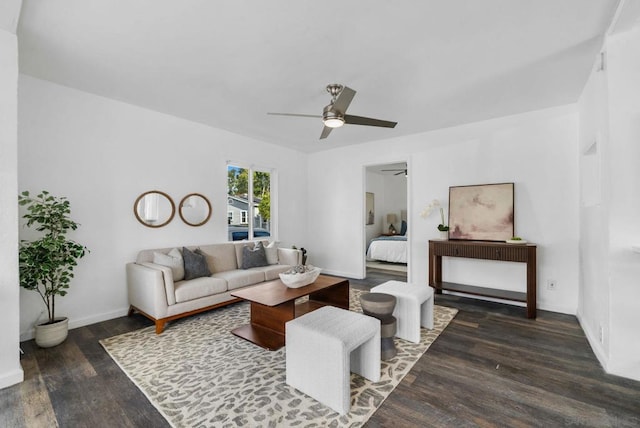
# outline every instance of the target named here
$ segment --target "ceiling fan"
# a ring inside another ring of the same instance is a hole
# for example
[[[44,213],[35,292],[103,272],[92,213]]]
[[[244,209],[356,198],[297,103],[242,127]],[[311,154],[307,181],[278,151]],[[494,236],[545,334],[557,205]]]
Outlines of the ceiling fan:
[[[406,176],[407,176],[407,168],[403,168],[405,169],[386,169],[380,170],[386,172],[391,172],[398,171],[398,172],[392,175],[396,175],[395,176],[403,174]]]
[[[345,114],[347,109],[355,95],[357,91],[339,84],[329,84],[326,88],[332,97],[331,103],[324,107],[322,115],[297,114],[291,113],[266,113],[270,115],[292,116],[303,117],[322,118],[324,126],[319,139],[327,138],[333,128],[341,127],[345,124],[348,124],[394,128],[398,122],[385,121],[366,117]]]

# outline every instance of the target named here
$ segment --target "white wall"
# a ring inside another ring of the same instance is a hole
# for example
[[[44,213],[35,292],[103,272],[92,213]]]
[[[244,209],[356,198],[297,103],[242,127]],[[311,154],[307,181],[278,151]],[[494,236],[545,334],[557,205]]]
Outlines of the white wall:
[[[436,229],[440,217],[433,215],[426,219],[420,217],[421,210],[433,199],[440,199],[446,207],[449,186],[503,182],[515,182],[515,221],[517,234],[538,245],[538,308],[576,314],[578,298],[578,180],[577,143],[577,106],[570,105],[410,136],[327,151],[309,155],[309,193],[317,196],[309,199],[309,224],[316,226],[309,230],[309,241],[313,242],[317,265],[333,273],[356,277],[363,271],[360,249],[364,228],[352,226],[362,218],[363,165],[385,163],[397,159],[408,159],[409,176],[408,215],[410,250],[409,278],[411,282],[427,283],[427,240],[440,237]],[[445,275],[453,275],[457,281],[503,288],[525,289],[524,264],[463,260],[451,260],[444,263]],[[558,285],[556,291],[548,291],[545,286],[547,279],[555,279]]]
[[[397,220],[394,224],[397,232],[399,233],[401,229],[401,210],[406,210],[407,204],[407,178],[403,174],[399,175],[384,175],[384,183],[385,203],[383,207],[382,206],[384,217],[384,232],[388,232],[389,223],[387,221],[387,214],[396,214]]]
[[[73,218],[82,225],[71,237],[89,248],[92,252],[80,261],[68,295],[56,301],[57,314],[70,317],[71,328],[126,314],[127,306],[125,263],[133,261],[139,249],[202,244],[227,241],[226,188],[226,161],[231,160],[247,165],[277,168],[278,202],[274,201],[279,215],[279,240],[306,247],[306,157],[297,152],[145,109],[71,89],[21,74],[19,97],[19,189],[35,192],[45,189],[56,195],[69,197]],[[177,204],[184,195],[193,192],[202,193],[210,199],[213,209],[211,220],[202,227],[186,226],[177,215],[169,225],[158,229],[144,227],[134,218],[132,205],[139,194],[154,189],[168,193]],[[41,314],[43,306],[36,293],[22,290],[20,328],[23,339],[30,337],[32,327]],[[13,190],[11,201],[15,202],[16,194]],[[21,235],[28,236],[27,232],[21,229]]]
[[[640,170],[637,165],[640,158],[640,57],[640,24],[635,29],[608,36],[605,45],[607,61],[605,71],[594,71],[580,101],[581,109],[581,146],[594,139],[598,143],[600,172],[593,180],[587,175],[582,175],[582,186],[586,188],[594,180],[604,189],[599,203],[581,208],[582,233],[581,252],[582,257],[583,295],[579,318],[593,349],[607,371],[614,374],[640,380],[640,342],[637,331],[640,320],[640,288],[637,281],[640,276],[640,254],[633,252],[632,247],[640,244],[640,222],[637,217],[640,210]],[[588,161],[582,156],[582,170]]]
[[[380,236],[383,231],[383,227],[385,223],[384,219],[385,199],[384,176],[376,173],[367,171],[365,181],[366,192],[374,193],[374,210],[375,214],[374,219],[374,224],[365,226],[366,241],[364,247],[365,253],[371,239]]]
[[[640,20],[634,30],[611,37],[607,44],[608,73],[611,161],[611,196],[609,216],[610,244],[610,284],[611,312],[610,361],[609,368],[611,372],[640,380],[640,339],[638,333],[640,322],[640,254],[630,251],[631,245],[640,245],[640,167],[640,54]]]
[[[595,353],[605,368],[609,357],[610,317],[610,293],[608,253],[608,204],[610,192],[603,192],[604,177],[609,173],[609,169],[604,168],[604,164],[609,163],[608,106],[606,90],[606,72],[600,70],[600,61],[597,61],[579,101],[579,151],[581,200],[580,201],[580,297],[577,315]]]
[[[18,246],[17,226],[18,222],[17,199],[17,137],[18,85],[18,61],[17,38],[14,34],[0,29],[0,208],[0,311],[3,327],[0,331],[0,388],[23,381],[23,372],[19,360],[19,282],[17,250]]]

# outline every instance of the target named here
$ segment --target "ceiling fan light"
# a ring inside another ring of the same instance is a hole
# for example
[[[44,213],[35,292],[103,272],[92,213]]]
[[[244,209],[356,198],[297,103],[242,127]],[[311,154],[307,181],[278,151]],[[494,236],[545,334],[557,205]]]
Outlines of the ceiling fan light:
[[[333,128],[337,128],[343,126],[345,122],[342,114],[338,112],[333,109],[333,105],[332,103],[324,107],[323,112],[323,122],[326,127]]]
[[[327,118],[323,119],[323,121],[324,125],[330,128],[336,128],[340,127],[344,125],[344,119],[343,119],[339,117],[330,117],[332,118]]]

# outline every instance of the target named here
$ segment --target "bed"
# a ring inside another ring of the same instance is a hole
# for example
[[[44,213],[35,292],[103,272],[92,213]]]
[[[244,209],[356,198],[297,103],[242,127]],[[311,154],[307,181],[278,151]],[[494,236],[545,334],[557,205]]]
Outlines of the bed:
[[[382,261],[396,263],[407,263],[407,237],[405,236],[395,235],[397,236],[382,236],[371,240],[367,252],[367,258]]]

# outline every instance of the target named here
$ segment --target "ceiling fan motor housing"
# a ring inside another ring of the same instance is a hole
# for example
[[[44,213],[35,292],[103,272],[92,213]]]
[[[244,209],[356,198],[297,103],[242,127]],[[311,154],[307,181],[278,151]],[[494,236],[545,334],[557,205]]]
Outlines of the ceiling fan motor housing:
[[[333,109],[333,104],[328,104],[330,105],[325,106],[323,110],[323,121],[326,126],[334,128],[342,126],[345,122],[342,114],[338,112]]]

